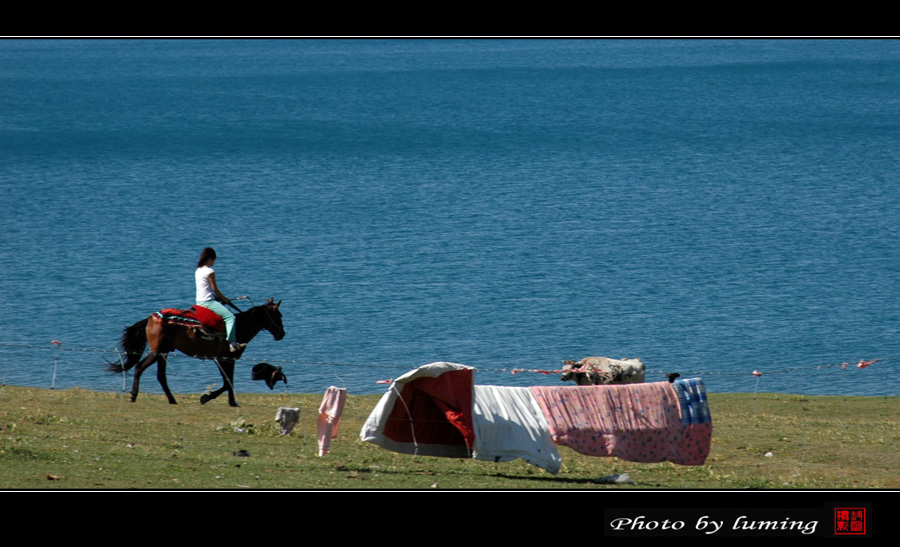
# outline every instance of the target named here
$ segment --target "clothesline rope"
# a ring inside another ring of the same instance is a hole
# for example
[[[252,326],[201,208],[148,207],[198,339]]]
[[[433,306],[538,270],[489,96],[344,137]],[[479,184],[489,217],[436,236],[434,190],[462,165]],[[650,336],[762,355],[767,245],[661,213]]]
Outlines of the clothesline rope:
[[[744,376],[749,374],[755,376],[784,374],[815,370],[838,369],[846,370],[854,368],[864,369],[874,364],[900,360],[900,356],[896,356],[830,364],[772,368],[764,368],[761,372],[758,365],[750,371],[732,371],[728,372],[701,370],[690,371],[678,370],[676,366],[665,370],[647,370],[646,376],[656,375],[665,376],[677,371],[683,376]],[[60,352],[72,352],[114,355],[117,361],[127,354],[115,348],[110,349],[69,347],[57,340],[53,340],[47,344],[0,343],[0,348],[19,349],[55,350],[57,365]],[[309,366],[348,367],[393,370],[409,370],[411,364],[390,364],[354,363],[289,359],[261,359],[271,364]],[[475,366],[481,372],[521,374],[561,374],[564,370],[556,368],[522,368],[514,366],[489,368]],[[168,358],[182,358],[187,356],[172,352]]]

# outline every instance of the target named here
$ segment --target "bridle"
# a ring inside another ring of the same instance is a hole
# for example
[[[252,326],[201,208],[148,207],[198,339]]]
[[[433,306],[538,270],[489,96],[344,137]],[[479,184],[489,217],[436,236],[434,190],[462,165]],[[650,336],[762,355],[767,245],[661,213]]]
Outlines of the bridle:
[[[242,296],[234,300],[245,299],[251,302],[253,306],[251,309],[263,308],[261,309],[265,312],[268,320],[267,324],[274,325],[276,324],[275,320],[274,320],[270,310],[267,304],[274,304],[274,298],[270,299],[267,303],[260,306],[255,306],[253,300],[248,296]],[[261,330],[265,330],[274,336],[275,334],[271,331],[269,327],[261,326]],[[241,313],[244,313],[233,304],[231,305]],[[284,336],[284,331],[282,326],[282,336]]]

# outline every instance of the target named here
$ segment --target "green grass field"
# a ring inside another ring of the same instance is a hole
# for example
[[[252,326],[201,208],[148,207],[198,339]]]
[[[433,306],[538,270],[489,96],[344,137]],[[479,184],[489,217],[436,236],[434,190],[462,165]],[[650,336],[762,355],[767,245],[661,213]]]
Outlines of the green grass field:
[[[0,489],[226,489],[381,489],[599,489],[900,489],[900,397],[820,397],[772,394],[708,394],[714,427],[711,454],[703,466],[633,463],[617,459],[584,456],[559,446],[564,468],[555,476],[519,460],[503,463],[397,454],[359,440],[359,430],[380,396],[350,396],[331,452],[319,458],[316,434],[316,415],[323,394],[237,394],[241,408],[230,408],[223,397],[206,405],[199,405],[199,394],[176,395],[180,405],[168,405],[162,395],[142,394],[136,403],[127,402],[127,395],[75,389],[56,391],[0,385]],[[300,422],[290,434],[282,436],[274,419],[279,406],[298,406],[302,409]],[[635,484],[602,484],[596,479],[626,472]]]

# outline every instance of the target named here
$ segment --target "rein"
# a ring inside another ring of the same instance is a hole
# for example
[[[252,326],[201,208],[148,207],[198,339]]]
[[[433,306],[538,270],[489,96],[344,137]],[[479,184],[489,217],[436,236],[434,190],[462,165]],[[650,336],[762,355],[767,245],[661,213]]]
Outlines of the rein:
[[[228,304],[230,306],[238,312],[243,314],[243,310],[242,310],[235,305],[233,304],[233,300],[241,300],[245,299],[250,300],[249,296],[242,296],[236,298],[229,301]],[[252,305],[252,301],[251,299],[251,303]]]

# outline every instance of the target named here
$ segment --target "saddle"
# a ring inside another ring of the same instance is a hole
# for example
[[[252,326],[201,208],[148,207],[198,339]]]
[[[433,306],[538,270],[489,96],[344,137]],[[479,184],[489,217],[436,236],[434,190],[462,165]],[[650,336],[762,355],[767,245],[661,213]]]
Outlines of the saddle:
[[[225,336],[225,324],[223,319],[216,313],[202,306],[194,305],[188,310],[182,310],[171,308],[161,310],[153,314],[165,324],[172,324],[184,326],[192,330],[204,340],[223,340]]]

